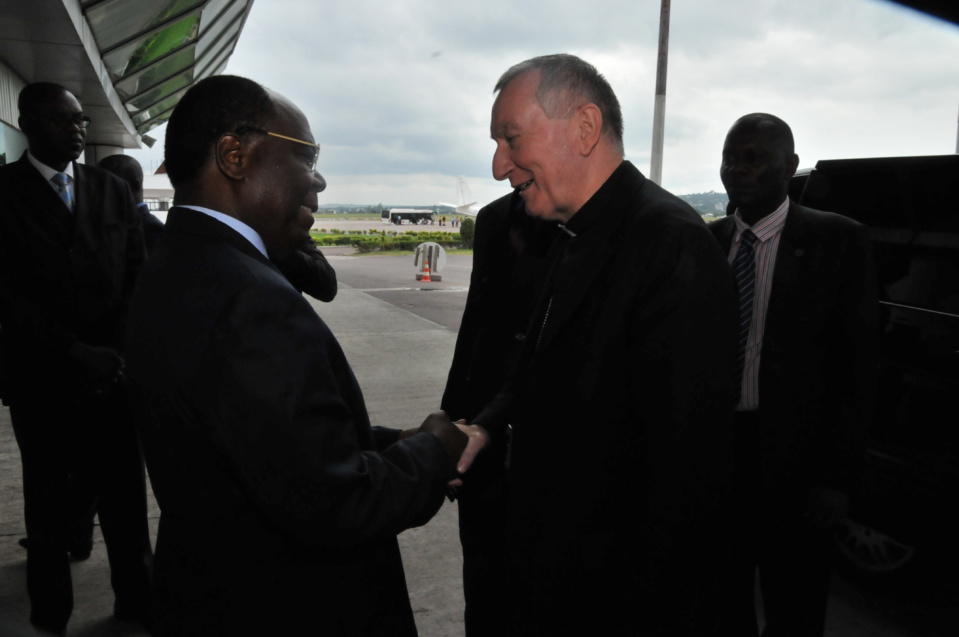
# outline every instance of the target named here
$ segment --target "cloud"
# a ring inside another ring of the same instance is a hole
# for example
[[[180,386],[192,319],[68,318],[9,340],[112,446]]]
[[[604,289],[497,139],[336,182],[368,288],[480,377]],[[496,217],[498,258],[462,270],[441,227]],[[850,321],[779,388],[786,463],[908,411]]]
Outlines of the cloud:
[[[226,72],[248,76],[289,97],[304,110],[323,149],[319,166],[331,185],[324,198],[341,203],[431,204],[455,195],[455,175],[466,175],[476,198],[485,202],[509,190],[490,179],[493,146],[488,131],[493,86],[501,73],[514,63],[542,53],[570,52],[589,60],[608,78],[624,107],[626,156],[645,172],[649,164],[660,3],[653,0],[595,0],[587,5],[569,0],[451,2],[439,0],[354,0],[348,3],[317,3],[310,0],[275,0],[255,3]],[[724,133],[738,116],[753,111],[774,112],[792,125],[803,166],[825,158],[954,152],[959,91],[954,64],[959,57],[959,28],[882,0],[702,0],[672,3],[667,94],[663,186],[680,193],[722,189],[717,170]]]

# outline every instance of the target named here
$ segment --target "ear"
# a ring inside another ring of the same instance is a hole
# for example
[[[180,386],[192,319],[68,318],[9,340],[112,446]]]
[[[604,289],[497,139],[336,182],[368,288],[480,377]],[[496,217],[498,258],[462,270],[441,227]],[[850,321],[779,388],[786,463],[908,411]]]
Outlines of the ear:
[[[233,133],[226,133],[219,138],[215,147],[215,159],[218,170],[226,177],[231,180],[240,181],[245,178],[248,151],[248,147],[239,136]]]
[[[599,107],[592,103],[590,103],[578,108],[574,118],[577,127],[579,146],[580,152],[585,156],[591,154],[599,142],[602,136],[602,129],[603,119]]]
[[[799,159],[798,154],[795,153],[787,158],[786,168],[787,174],[787,178],[792,178],[798,168],[799,163]]]
[[[18,127],[25,135],[31,133],[33,128],[34,118],[28,115],[22,115],[18,117]]]

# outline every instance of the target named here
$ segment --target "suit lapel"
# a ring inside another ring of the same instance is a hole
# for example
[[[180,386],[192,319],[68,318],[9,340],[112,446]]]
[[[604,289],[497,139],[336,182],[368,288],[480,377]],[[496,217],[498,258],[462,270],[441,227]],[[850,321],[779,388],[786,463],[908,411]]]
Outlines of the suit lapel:
[[[789,305],[794,302],[803,302],[802,277],[808,271],[805,266],[807,255],[807,235],[806,222],[801,209],[791,202],[790,207],[783,229],[777,253],[766,321],[766,326],[791,325]]]
[[[552,301],[546,300],[550,306],[539,342],[539,350],[547,349],[555,338],[564,331],[566,325],[576,312],[597,281],[597,277],[603,272],[612,252],[605,241],[579,241],[573,237],[560,237],[556,247],[564,252],[558,256],[552,287]]]
[[[23,220],[32,226],[53,245],[61,246],[68,245],[72,239],[73,217],[51,186],[30,162],[25,152],[21,159],[14,164],[18,174],[13,184],[15,194],[10,198],[21,200],[27,204],[22,214],[29,217]]]
[[[101,227],[109,221],[105,219],[93,219],[97,215],[106,215],[106,210],[102,208],[98,210],[93,207],[96,200],[93,184],[85,172],[85,168],[74,161],[74,188],[75,196],[73,216],[74,220],[74,234],[80,243],[95,252],[99,249],[102,235],[94,230]]]

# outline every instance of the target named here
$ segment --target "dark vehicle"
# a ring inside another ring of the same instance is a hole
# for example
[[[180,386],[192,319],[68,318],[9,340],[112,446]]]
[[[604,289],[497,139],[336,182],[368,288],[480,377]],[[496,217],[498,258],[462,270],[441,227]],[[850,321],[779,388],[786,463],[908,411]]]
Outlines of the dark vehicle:
[[[955,581],[959,541],[955,512],[959,496],[959,187],[959,155],[820,161],[813,170],[804,170],[794,178],[790,195],[804,205],[848,216],[869,226],[876,256],[880,302],[880,348],[879,391],[863,477],[851,498],[850,520],[837,534],[837,545],[844,562],[860,574],[897,579],[913,570],[946,574]]]

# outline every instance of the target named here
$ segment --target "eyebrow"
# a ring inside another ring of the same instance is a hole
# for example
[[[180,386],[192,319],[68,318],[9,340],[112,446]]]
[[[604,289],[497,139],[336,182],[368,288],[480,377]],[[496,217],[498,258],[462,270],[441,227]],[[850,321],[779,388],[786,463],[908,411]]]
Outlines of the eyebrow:
[[[510,130],[514,130],[516,128],[516,124],[509,121],[505,121],[496,126],[495,128],[491,127],[490,135],[492,139],[496,139],[498,135],[501,137],[506,135]]]

